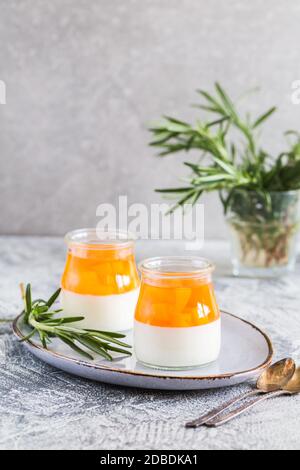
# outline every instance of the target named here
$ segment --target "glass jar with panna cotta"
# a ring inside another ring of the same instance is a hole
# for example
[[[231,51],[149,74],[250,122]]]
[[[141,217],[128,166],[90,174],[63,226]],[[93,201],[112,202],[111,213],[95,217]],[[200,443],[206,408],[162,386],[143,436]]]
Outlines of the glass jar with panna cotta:
[[[134,240],[129,237],[128,233],[120,231],[114,231],[100,232],[95,229],[83,229],[68,233],[65,238],[68,248],[66,264],[61,283],[61,301],[65,316],[83,316],[84,320],[76,324],[77,327],[109,331],[125,331],[133,328],[134,314],[135,308],[138,297],[140,283],[134,256]]]
[[[141,263],[139,267],[142,275],[142,279],[139,298],[135,312],[134,335],[134,346],[137,359],[142,363],[147,366],[163,369],[181,369],[198,367],[216,361],[220,353],[221,341],[221,320],[212,282],[212,274],[214,267],[210,262],[198,257],[163,257],[149,259]]]

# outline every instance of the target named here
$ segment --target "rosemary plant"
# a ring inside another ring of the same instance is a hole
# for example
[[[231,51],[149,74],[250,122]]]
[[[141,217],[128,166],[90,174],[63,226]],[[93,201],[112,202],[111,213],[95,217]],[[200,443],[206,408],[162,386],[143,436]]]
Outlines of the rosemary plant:
[[[85,318],[83,317],[57,317],[63,309],[55,309],[54,305],[60,293],[60,288],[47,300],[40,299],[32,300],[31,287],[29,283],[25,290],[23,285],[21,285],[22,296],[24,301],[23,320],[31,329],[30,333],[20,341],[29,341],[34,335],[38,335],[42,346],[46,349],[53,338],[57,338],[66,344],[76,352],[82,356],[89,359],[94,359],[90,352],[95,353],[110,361],[113,359],[110,353],[115,352],[125,355],[132,355],[127,349],[132,347],[120,340],[126,336],[122,334],[110,332],[87,329],[80,329],[73,325]]]
[[[290,243],[298,227],[298,196],[296,192],[291,193],[289,198],[281,198],[283,193],[300,189],[300,134],[290,130],[285,134],[292,139],[288,149],[275,158],[259,145],[258,131],[268,118],[277,110],[274,106],[253,120],[250,116],[242,117],[232,100],[220,85],[216,83],[214,93],[198,90],[201,100],[195,107],[200,108],[207,118],[199,119],[193,124],[167,116],[150,130],[153,135],[153,139],[150,145],[161,150],[158,154],[162,157],[179,152],[199,151],[200,155],[196,162],[187,162],[183,164],[191,170],[191,175],[184,180],[188,183],[176,188],[158,189],[158,192],[176,199],[172,211],[189,203],[195,204],[205,192],[218,191],[225,213],[230,216],[231,226],[239,239],[241,247],[243,260],[255,265],[267,267],[273,264],[285,264],[289,251]]]

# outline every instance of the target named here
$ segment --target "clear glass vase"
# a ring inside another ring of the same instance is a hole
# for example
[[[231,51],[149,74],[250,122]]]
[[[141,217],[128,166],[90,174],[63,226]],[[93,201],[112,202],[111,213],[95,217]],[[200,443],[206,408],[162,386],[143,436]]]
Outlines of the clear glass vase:
[[[292,271],[295,266],[297,251],[297,239],[300,223],[300,191],[274,192],[265,194],[254,191],[236,190],[231,195],[228,202],[227,221],[231,235],[233,274],[237,275],[255,277],[276,277]]]

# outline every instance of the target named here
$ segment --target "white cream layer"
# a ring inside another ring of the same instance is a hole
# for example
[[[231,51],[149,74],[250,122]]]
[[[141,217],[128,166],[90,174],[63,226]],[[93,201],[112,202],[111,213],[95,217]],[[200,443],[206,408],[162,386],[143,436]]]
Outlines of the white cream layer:
[[[135,321],[134,326],[134,347],[136,356],[139,361],[149,365],[166,368],[180,368],[204,365],[217,360],[220,352],[221,344],[221,320],[216,321],[205,325],[190,327],[162,327],[154,326]]]
[[[135,289],[131,291],[121,294],[102,296],[78,294],[62,289],[61,294],[61,303],[65,316],[85,316],[84,320],[76,324],[77,327],[110,331],[125,331],[133,328],[135,307],[137,303],[139,293],[139,289]]]

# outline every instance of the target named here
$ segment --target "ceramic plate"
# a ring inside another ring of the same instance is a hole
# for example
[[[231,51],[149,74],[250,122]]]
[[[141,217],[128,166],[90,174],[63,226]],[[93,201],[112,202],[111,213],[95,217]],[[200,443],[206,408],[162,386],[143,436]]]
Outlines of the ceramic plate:
[[[64,344],[54,340],[48,350],[44,350],[39,344],[38,340],[33,339],[29,342],[23,342],[24,346],[28,349],[38,358],[52,366],[74,375],[97,381],[123,386],[165,390],[191,390],[217,388],[235,385],[256,377],[272,362],[273,350],[271,342],[266,334],[250,323],[226,312],[222,312],[222,350],[218,361],[205,367],[184,371],[167,371],[147,368],[137,362],[135,357],[125,358],[116,358],[111,362],[99,359],[92,361],[84,360]],[[13,326],[15,335],[20,339],[26,335],[28,331],[20,316],[15,321]],[[127,342],[132,343],[132,333],[126,337]]]

